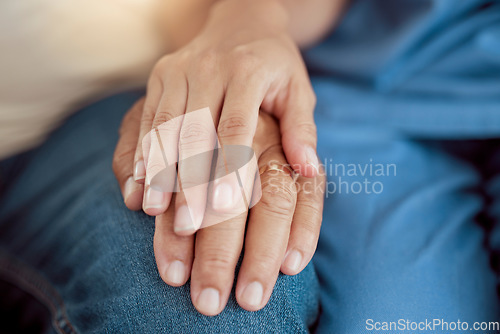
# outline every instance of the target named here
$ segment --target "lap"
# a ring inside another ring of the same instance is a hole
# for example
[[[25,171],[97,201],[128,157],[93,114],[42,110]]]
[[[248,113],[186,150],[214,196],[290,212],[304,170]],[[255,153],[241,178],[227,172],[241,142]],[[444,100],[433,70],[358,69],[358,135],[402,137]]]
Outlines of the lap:
[[[225,310],[217,317],[204,317],[196,311],[190,301],[189,284],[179,288],[167,286],[158,275],[153,254],[154,219],[140,212],[131,212],[124,206],[119,189],[111,170],[111,158],[117,138],[117,131],[122,115],[140,94],[125,94],[101,102],[82,111],[69,120],[42,146],[15,159],[2,163],[3,171],[8,174],[9,183],[3,185],[0,214],[0,246],[3,262],[11,280],[24,283],[36,290],[31,292],[45,295],[51,305],[56,323],[65,328],[72,328],[82,332],[223,332],[285,331],[305,332],[317,317],[318,287],[314,270],[311,265],[301,274],[293,277],[280,275],[269,304],[259,312],[247,312],[240,308],[232,294]]]
[[[156,270],[152,247],[154,220],[138,212],[130,212],[125,208],[110,166],[121,116],[141,94],[125,94],[91,106],[68,121],[40,148],[0,164],[1,172],[10,181],[1,185],[3,194],[0,200],[0,248],[2,252],[2,275],[7,267],[18,276],[11,279],[25,282],[24,288],[34,293],[43,293],[54,307],[54,316],[61,327],[87,331],[198,331],[202,328],[207,331],[256,331],[305,331],[316,315],[318,290],[314,269],[310,266],[297,277],[280,276],[269,305],[258,313],[247,312],[238,307],[233,296],[223,314],[212,318],[199,315],[190,302],[189,287],[172,288],[162,282]],[[436,318],[469,321],[497,320],[499,311],[495,274],[489,262],[490,252],[499,253],[498,222],[488,238],[478,216],[490,205],[489,215],[499,222],[499,196],[498,177],[491,176],[489,183],[490,204],[480,192],[483,176],[473,164],[451,152],[442,143],[417,141],[375,129],[332,126],[331,122],[318,122],[320,137],[320,154],[328,159],[327,165],[344,165],[346,175],[330,173],[329,180],[338,188],[326,198],[323,229],[314,263],[320,279],[322,312],[318,332],[362,332],[366,320],[395,321],[401,318],[419,321]],[[375,176],[376,164],[384,165],[386,176]],[[350,164],[358,165],[358,176],[349,176]]]

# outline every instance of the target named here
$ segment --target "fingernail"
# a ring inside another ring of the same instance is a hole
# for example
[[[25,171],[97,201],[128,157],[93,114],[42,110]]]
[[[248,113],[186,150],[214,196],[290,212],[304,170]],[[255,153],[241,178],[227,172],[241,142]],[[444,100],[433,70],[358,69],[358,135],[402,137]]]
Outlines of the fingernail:
[[[140,180],[145,179],[146,171],[144,162],[141,158],[141,160],[137,161],[135,165],[134,172],[134,178],[136,181]]]
[[[220,299],[218,290],[211,288],[205,288],[200,294],[197,301],[197,309],[201,312],[208,315],[213,315],[217,314],[219,307]]]
[[[213,209],[218,210],[227,210],[233,206],[233,190],[230,184],[226,183],[221,183],[216,185],[213,193],[212,205]]]
[[[261,284],[259,282],[255,281],[255,282],[250,283],[244,290],[242,294],[242,298],[245,303],[251,306],[257,307],[261,304],[263,296],[263,288]]]
[[[177,232],[187,231],[191,230],[195,230],[195,228],[191,215],[189,208],[185,205],[182,205],[177,209],[174,220],[174,231]]]
[[[310,166],[315,169],[316,173],[319,173],[319,163],[317,155],[316,150],[311,147],[308,147],[306,150],[305,155],[306,153],[306,164]]]
[[[151,188],[149,188],[146,194],[145,203],[145,209],[147,209],[162,208],[164,204],[165,198],[165,193],[156,190]]]
[[[129,177],[125,183],[124,188],[124,201],[127,202],[127,200],[132,193],[133,193],[136,188],[136,183],[132,176],[130,177]]]
[[[185,277],[185,267],[183,263],[183,262],[176,260],[171,263],[168,267],[167,271],[165,275],[167,281],[170,283],[178,285],[184,283]]]
[[[295,250],[292,250],[288,252],[288,253],[285,257],[283,263],[285,267],[294,272],[296,272],[300,269],[302,262],[302,255],[299,251]]]

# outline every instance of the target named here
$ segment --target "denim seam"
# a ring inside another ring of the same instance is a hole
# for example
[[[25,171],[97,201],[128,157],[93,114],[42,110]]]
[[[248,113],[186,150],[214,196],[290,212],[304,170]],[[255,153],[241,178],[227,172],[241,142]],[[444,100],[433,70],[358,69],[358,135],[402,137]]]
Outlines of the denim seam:
[[[55,330],[59,333],[66,334],[76,334],[78,333],[69,320],[63,300],[55,288],[43,277],[20,261],[0,250],[0,277],[28,293],[49,309],[52,316],[52,324]]]

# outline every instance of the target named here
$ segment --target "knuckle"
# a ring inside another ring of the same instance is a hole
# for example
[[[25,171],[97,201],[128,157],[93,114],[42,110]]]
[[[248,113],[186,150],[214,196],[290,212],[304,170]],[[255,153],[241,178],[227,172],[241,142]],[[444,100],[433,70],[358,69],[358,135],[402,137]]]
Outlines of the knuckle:
[[[236,260],[233,254],[230,252],[219,249],[205,249],[203,252],[202,265],[206,268],[210,268],[210,272],[217,271],[224,271],[233,270],[235,266],[235,262]]]
[[[317,237],[319,236],[319,232],[321,224],[321,222],[317,220],[307,216],[302,216],[300,223],[299,231],[304,248],[307,248],[307,245],[316,241]]]
[[[206,143],[210,136],[211,131],[206,125],[201,123],[195,122],[190,122],[186,124],[183,124],[181,129],[179,141],[179,145],[181,149],[187,146],[189,147],[193,144]]]
[[[304,122],[299,122],[295,124],[294,124],[293,128],[286,130],[283,132],[283,136],[288,137],[288,136],[295,137],[299,134],[301,135],[305,135],[310,138],[316,138],[317,132],[316,126],[315,124],[311,122],[303,121]]]
[[[195,66],[197,72],[199,72],[199,74],[203,74],[210,75],[216,72],[218,62],[218,58],[217,53],[213,50],[208,50],[204,52],[198,57],[196,68]]]
[[[267,210],[276,214],[283,215],[287,215],[294,211],[295,209],[297,195],[296,192],[295,185],[292,180],[287,178],[280,181],[273,182],[270,180],[262,184],[262,192],[261,203]]]
[[[152,123],[156,113],[157,109],[157,105],[156,105],[149,103],[145,103],[143,108],[143,112],[141,120],[141,125],[143,125],[143,123],[148,123],[150,127]]]
[[[159,148],[158,147],[158,151],[150,152],[149,156],[148,157],[147,168],[147,172],[155,174],[154,173],[164,169],[166,166],[164,159],[163,161],[163,156]]]
[[[177,116],[172,111],[168,110],[162,110],[157,112],[154,116],[151,127],[153,127],[151,128],[157,127],[173,119]]]
[[[147,168],[148,172],[157,172],[165,168],[165,164],[159,159],[150,159],[148,162],[148,166]]]
[[[279,265],[281,261],[279,254],[274,247],[268,246],[270,247],[264,248],[263,247],[262,251],[257,253],[256,256],[259,260],[260,265],[261,263],[261,268],[264,272],[274,270],[278,267],[279,269]]]
[[[318,201],[316,201],[311,198],[310,198],[306,200],[299,200],[297,204],[297,208],[300,208],[303,212],[307,212],[307,216],[311,221],[315,221],[319,220],[322,216],[322,209],[320,205],[319,206]]]
[[[219,123],[218,130],[219,136],[222,138],[229,138],[243,136],[249,136],[253,133],[250,127],[244,116],[243,118],[242,112],[237,112],[236,115],[233,115],[227,118],[221,119]]]
[[[148,164],[147,170],[147,174],[148,182],[152,182],[153,178],[154,178],[165,169],[165,165],[163,165],[159,163],[154,163],[156,164],[150,163],[152,164]]]
[[[254,270],[264,276],[269,276],[267,275],[273,274],[279,270],[281,259],[277,254],[279,254],[276,249],[271,248],[267,249],[263,249],[263,251],[252,255]]]
[[[152,73],[154,75],[161,77],[170,66],[172,56],[170,55],[168,55],[161,58],[161,59],[157,61],[153,68]]]
[[[236,76],[241,76],[246,77],[251,74],[255,73],[262,69],[263,63],[261,59],[256,55],[248,48],[244,46],[241,46],[233,50],[232,56],[233,56],[235,60],[235,68],[233,69]]]
[[[141,119],[140,123],[141,131],[143,134],[143,141],[145,136],[150,136],[150,134],[149,134],[152,128],[152,125],[154,117],[146,116],[145,116]]]
[[[315,240],[319,234],[320,225],[314,220],[306,217],[301,222],[301,236],[306,244],[306,240]]]
[[[177,77],[182,71],[183,66],[184,62],[183,58],[177,54],[172,54],[165,56],[158,61],[157,61],[152,70],[148,82],[147,87],[147,91],[154,87],[159,88],[164,87],[165,79],[171,77]]]
[[[304,133],[315,138],[317,129],[315,124],[311,122],[302,122],[297,125],[300,132]]]

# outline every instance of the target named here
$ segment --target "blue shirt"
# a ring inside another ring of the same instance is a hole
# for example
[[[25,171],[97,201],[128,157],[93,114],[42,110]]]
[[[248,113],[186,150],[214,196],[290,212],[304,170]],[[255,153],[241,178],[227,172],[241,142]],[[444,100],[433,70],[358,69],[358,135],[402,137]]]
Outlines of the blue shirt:
[[[472,0],[357,0],[352,2],[339,26],[330,34],[324,42],[303,53],[318,97],[317,120],[322,123],[349,124],[372,126],[386,126],[413,136],[422,137],[457,139],[496,137],[500,135],[500,1]]]

